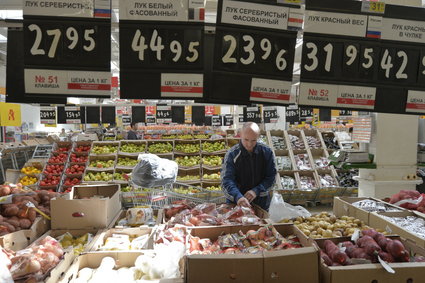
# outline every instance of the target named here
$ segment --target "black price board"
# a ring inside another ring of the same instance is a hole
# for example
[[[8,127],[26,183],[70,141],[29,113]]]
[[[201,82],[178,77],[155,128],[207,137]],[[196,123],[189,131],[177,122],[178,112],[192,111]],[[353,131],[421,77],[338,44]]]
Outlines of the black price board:
[[[86,106],[86,122],[92,124],[99,124],[101,123],[100,114],[100,106]]]
[[[213,76],[211,100],[222,102],[245,103],[255,101],[284,104],[289,103],[297,32],[288,30],[300,26],[298,22],[300,17],[302,25],[302,15],[299,8],[295,6],[291,7],[276,3],[268,3],[256,1],[240,1],[218,0],[217,23],[215,38],[213,68]],[[298,18],[294,21],[287,20]]]
[[[147,115],[146,118],[146,124],[148,125],[152,125],[156,124],[156,117],[151,115]]]
[[[239,123],[245,123],[246,122],[244,114],[239,114],[239,115],[238,119]]]
[[[205,113],[205,106],[192,106],[192,123],[196,125],[204,125],[205,123],[206,118]]]
[[[351,110],[339,110],[339,116],[352,116],[352,114],[353,114]]]
[[[66,104],[67,100],[66,97],[36,96],[37,95],[27,96],[25,95],[24,74],[24,48],[22,43],[23,41],[23,30],[21,29],[9,28],[7,35],[7,42],[6,75],[6,87],[7,91],[6,102],[27,103],[61,104]]]
[[[65,106],[64,109],[66,124],[81,124],[81,112],[80,107],[76,106]]]
[[[285,114],[286,122],[291,124],[298,123],[300,119],[300,109],[297,107],[290,106],[286,108]]]
[[[69,0],[48,2],[41,0],[34,1],[24,1],[23,13],[24,17],[23,31],[24,35],[24,61],[25,67],[24,74],[25,94],[32,95],[69,96],[98,97],[110,97],[111,83],[110,63],[111,57],[111,1],[99,1]]]
[[[212,118],[212,126],[222,126],[222,116],[220,115],[213,115]]]
[[[45,106],[41,106],[40,109],[40,123],[43,124],[56,124],[56,107]]]
[[[157,105],[156,110],[156,119],[158,124],[168,124],[172,122],[172,111],[171,106],[165,105]]]
[[[224,126],[232,126],[234,124],[234,120],[233,115],[229,114],[227,114],[223,117],[224,123],[223,122]]]
[[[120,14],[120,21],[119,25],[120,33],[120,82],[121,98],[199,98],[203,98],[203,77],[204,61],[203,57],[204,41],[204,22],[189,20],[189,6],[187,0],[176,0],[166,3],[153,0],[141,0],[136,3],[131,0],[124,0],[119,2]]]
[[[250,122],[261,123],[261,116],[260,107],[256,106],[252,107],[245,107],[243,108],[243,112],[244,122]]]
[[[319,120],[322,121],[329,121],[333,120],[331,118],[331,109],[325,108],[320,108],[319,111]]]
[[[102,123],[116,124],[116,107],[114,106],[102,106],[101,111],[101,115]]]
[[[145,106],[132,106],[132,114],[131,121],[135,123],[144,123],[146,120],[146,111]]]
[[[393,5],[364,3],[360,1],[340,1],[330,0],[322,1],[306,0],[306,7],[301,67],[301,77],[300,92],[298,104],[303,105],[368,110],[391,113],[420,112],[425,110],[425,101],[420,103],[420,97],[425,95],[425,32],[425,10],[420,8]],[[387,103],[387,92],[383,89],[391,89],[391,103]]]
[[[212,121],[213,123],[212,118],[213,116],[205,116],[205,126],[212,126]]]
[[[302,118],[312,118],[313,116],[313,108],[311,107],[300,107],[299,110],[299,117]]]
[[[173,106],[171,107],[172,113],[172,123],[183,124],[185,123],[185,107],[183,106]]]
[[[129,115],[122,115],[122,121],[123,125],[129,125],[131,122],[131,116]]]
[[[263,118],[265,123],[277,123],[279,116],[278,118],[277,108],[275,107],[269,107],[265,106],[263,109]]]

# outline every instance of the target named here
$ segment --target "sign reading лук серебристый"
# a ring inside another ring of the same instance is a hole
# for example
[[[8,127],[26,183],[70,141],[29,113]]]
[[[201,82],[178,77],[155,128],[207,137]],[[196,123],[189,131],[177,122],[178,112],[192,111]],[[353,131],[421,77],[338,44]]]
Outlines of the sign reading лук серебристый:
[[[91,0],[85,1],[79,0],[75,1],[65,0],[36,0],[32,1],[23,1],[24,23],[24,62],[25,90],[26,94],[45,94],[50,97],[67,95],[80,96],[106,97],[110,96],[110,63],[111,49],[110,45],[111,27],[110,23],[111,9],[110,0]]]
[[[218,4],[217,26],[215,37],[212,92],[211,99],[215,101],[242,103],[249,103],[249,101],[256,101],[285,104],[289,102],[286,96],[290,92],[285,92],[283,96],[278,92],[263,89],[264,79],[276,86],[284,82],[291,82],[295,50],[296,34],[295,30],[302,24],[302,18],[299,6],[291,6],[275,3],[267,3],[251,1],[220,0]]]
[[[380,9],[363,9],[364,3],[356,1],[346,1],[342,2],[329,0],[321,3],[307,0],[301,68],[301,79],[299,103],[304,105],[373,110],[377,112],[402,113],[407,112],[406,107],[409,91],[425,90],[425,54],[424,50],[425,22],[425,9],[419,8],[369,3],[369,8],[373,6]]]

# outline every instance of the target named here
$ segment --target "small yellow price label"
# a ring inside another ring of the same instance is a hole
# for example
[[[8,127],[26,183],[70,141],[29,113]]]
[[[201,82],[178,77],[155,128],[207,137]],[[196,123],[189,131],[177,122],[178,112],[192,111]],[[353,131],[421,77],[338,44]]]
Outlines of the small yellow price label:
[[[369,8],[371,12],[382,13],[386,12],[385,11],[385,3],[383,2],[370,2],[370,6]]]

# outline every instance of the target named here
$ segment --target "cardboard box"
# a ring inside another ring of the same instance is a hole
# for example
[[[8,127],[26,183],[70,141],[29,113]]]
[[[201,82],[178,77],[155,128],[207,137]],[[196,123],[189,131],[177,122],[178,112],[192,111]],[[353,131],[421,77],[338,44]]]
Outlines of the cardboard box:
[[[93,268],[98,268],[101,262],[104,257],[111,257],[115,259],[117,263],[117,268],[124,267],[130,267],[134,266],[135,261],[137,257],[143,254],[142,252],[106,252],[104,253],[89,253],[81,255],[77,258],[74,261],[68,270],[63,277],[61,277],[58,283],[64,283],[73,282],[77,276],[79,270],[86,267]],[[154,282],[163,283],[182,283],[185,281],[181,278],[175,278],[173,279],[164,279]],[[153,252],[151,251],[145,251],[148,252]]]
[[[321,259],[320,266],[320,277],[322,283],[378,283],[383,282],[388,283],[411,282],[423,282],[425,274],[425,262],[405,263],[388,263],[395,272],[394,274],[389,273],[379,264],[362,264],[346,266],[327,266]],[[425,250],[408,240],[401,239],[398,237],[390,237],[402,241],[408,251],[418,255],[424,255]],[[332,240],[337,243],[349,240],[351,239],[347,237],[344,237]],[[315,242],[319,248],[323,247],[324,240],[316,240]]]
[[[44,218],[40,216],[41,217],[37,217],[30,229],[22,230],[16,232],[10,233],[0,237],[0,246],[15,251],[23,249],[28,246],[50,229],[50,222]]]
[[[186,272],[186,283],[218,283],[234,282],[253,283],[269,282],[312,283],[319,282],[319,277],[318,268],[319,258],[317,248],[312,246],[311,242],[304,240],[301,236],[301,232],[294,225],[274,225],[278,232],[285,236],[293,234],[297,235],[304,247],[303,248],[264,252],[257,254],[188,255],[185,260]],[[241,231],[245,233],[249,230],[256,230],[261,227],[257,225],[250,226],[233,226],[217,227],[195,228],[191,229],[192,236],[197,236],[201,238],[209,238],[214,241],[222,234],[235,233]]]
[[[116,184],[108,184],[106,185],[98,185],[74,186],[70,194],[68,194],[69,198],[63,197],[59,197],[51,200],[52,229],[85,229],[106,228],[114,219],[121,209],[120,192],[120,186]],[[103,196],[103,198],[90,198],[94,196]],[[86,199],[78,199],[80,198],[88,198]]]
[[[398,207],[375,198],[365,197],[335,197],[334,200],[333,212],[335,216],[339,217],[345,215],[354,217],[364,222],[369,226],[369,219],[370,213],[366,210],[353,206],[352,203],[359,201],[365,200],[370,199],[368,200],[373,200],[384,204],[395,209],[399,209],[400,211],[404,211],[405,209]]]
[[[93,243],[90,247],[90,252],[99,252],[97,251],[105,252],[100,250],[104,245],[107,239],[108,238],[115,234],[127,235],[134,239],[135,238],[145,235],[149,235],[149,238],[147,244],[143,249],[153,249],[153,233],[154,229],[146,226],[142,226],[137,228],[116,228],[105,230],[99,231],[93,241]],[[128,249],[123,249],[122,251],[128,251]],[[113,250],[116,251],[120,251],[122,250]]]
[[[383,218],[382,216],[395,217],[401,217],[414,216],[419,218],[423,218],[417,214],[407,210],[399,212],[384,212],[378,213],[374,212],[370,214],[369,220],[370,222],[369,226],[376,229],[382,229],[392,234],[396,234],[400,236],[413,242],[420,247],[425,248],[425,238],[422,238],[415,234],[406,230],[401,227],[390,222]]]

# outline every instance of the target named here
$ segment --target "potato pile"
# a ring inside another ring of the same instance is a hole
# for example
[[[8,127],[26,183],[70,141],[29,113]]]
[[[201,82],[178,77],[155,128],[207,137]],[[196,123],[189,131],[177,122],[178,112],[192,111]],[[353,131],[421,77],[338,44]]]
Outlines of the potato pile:
[[[339,218],[326,212],[322,212],[307,218],[301,217],[297,217],[293,222],[305,235],[314,238],[327,238],[336,237],[351,236],[355,231],[357,229],[361,230],[370,229],[364,222],[349,216],[342,216]],[[281,222],[290,222],[290,220],[284,220]]]
[[[39,210],[45,214],[50,215],[50,199],[56,196],[58,194],[47,191],[42,190],[34,194],[28,195],[14,195],[11,204],[5,204],[1,205],[0,212],[0,236],[13,232],[18,231],[24,229],[29,229],[32,225],[36,218],[37,214],[36,210],[27,206],[27,203],[30,202]]]

